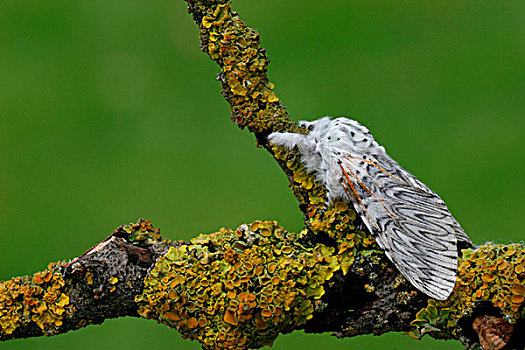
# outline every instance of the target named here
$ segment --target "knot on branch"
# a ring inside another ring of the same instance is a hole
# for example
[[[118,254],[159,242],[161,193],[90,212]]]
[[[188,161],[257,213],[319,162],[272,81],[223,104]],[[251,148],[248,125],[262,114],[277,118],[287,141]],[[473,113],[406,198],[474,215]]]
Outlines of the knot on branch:
[[[500,350],[509,342],[514,327],[511,323],[501,318],[494,316],[489,316],[485,315],[476,317],[472,325],[473,329],[477,332],[480,340],[480,345],[486,350]]]
[[[15,277],[10,280],[0,282],[0,340],[44,335],[49,336],[80,328],[92,323],[101,323],[107,318],[132,315],[136,315],[135,295],[141,293],[144,279],[148,271],[168,241],[162,241],[159,230],[154,228],[150,222],[141,219],[137,223],[121,226],[102,242],[91,248],[79,257],[67,262],[52,263],[44,270],[29,276]]]

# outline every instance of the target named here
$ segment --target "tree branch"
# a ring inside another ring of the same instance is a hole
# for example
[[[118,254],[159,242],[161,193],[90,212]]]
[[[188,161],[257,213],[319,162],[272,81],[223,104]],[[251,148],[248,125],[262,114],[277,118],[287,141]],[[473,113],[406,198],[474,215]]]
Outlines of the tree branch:
[[[233,122],[253,132],[259,145],[265,147],[282,167],[304,215],[305,229],[299,233],[289,232],[273,221],[259,221],[197,237],[189,242],[173,242],[162,238],[158,230],[145,220],[120,227],[105,240],[70,262],[51,263],[44,271],[0,283],[0,340],[58,334],[116,317],[131,316],[153,319],[179,331],[184,337],[200,341],[204,348],[256,348],[272,343],[279,334],[301,329],[310,332],[332,332],[339,337],[402,331],[418,339],[426,334],[438,338],[461,340],[469,349],[479,343],[487,349],[518,348],[524,344],[525,248],[521,244],[501,245],[487,244],[474,251],[464,251],[459,266],[456,288],[447,301],[436,302],[414,289],[397,271],[376,244],[353,209],[339,200],[321,214],[327,190],[301,166],[298,153],[269,145],[265,136],[274,131],[304,132],[288,116],[267,77],[268,59],[260,43],[258,33],[243,23],[228,1],[188,1],[188,8],[200,31],[201,47],[221,68],[218,78],[222,82],[224,96],[231,106]]]

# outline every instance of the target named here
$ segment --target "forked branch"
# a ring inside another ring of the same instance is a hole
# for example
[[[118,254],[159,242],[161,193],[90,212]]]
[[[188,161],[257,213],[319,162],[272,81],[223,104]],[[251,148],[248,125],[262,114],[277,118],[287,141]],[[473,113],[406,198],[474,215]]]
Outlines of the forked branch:
[[[219,65],[224,98],[230,103],[233,122],[254,133],[258,143],[271,153],[285,172],[304,216],[305,229],[298,233],[289,232],[273,221],[259,221],[197,237],[188,242],[176,242],[161,238],[158,230],[145,220],[120,227],[105,240],[74,260],[50,264],[48,268],[31,276],[18,277],[0,283],[0,340],[58,334],[116,317],[131,316],[153,319],[179,331],[184,337],[200,341],[205,348],[257,348],[272,343],[279,334],[301,329],[314,333],[331,332],[340,338],[363,334],[381,334],[392,331],[407,332],[416,339],[426,334],[437,338],[460,339],[468,348],[480,343],[485,349],[520,348],[524,343],[525,248],[522,244],[500,245],[487,244],[474,251],[464,251],[459,267],[456,288],[448,300],[438,303],[415,290],[394,268],[362,224],[355,211],[342,201],[337,201],[325,211],[326,189],[304,169],[296,152],[270,146],[265,139],[273,131],[305,132],[287,114],[267,77],[268,61],[265,50],[260,45],[259,34],[242,22],[228,0],[187,1],[188,8],[200,31],[201,48]]]

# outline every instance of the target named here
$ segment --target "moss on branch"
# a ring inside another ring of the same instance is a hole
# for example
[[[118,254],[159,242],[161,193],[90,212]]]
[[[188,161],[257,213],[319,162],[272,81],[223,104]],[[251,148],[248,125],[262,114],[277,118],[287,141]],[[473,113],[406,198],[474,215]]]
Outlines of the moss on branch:
[[[332,253],[333,249],[320,244],[302,249],[297,246],[297,239],[301,236],[286,231],[275,222],[261,221],[239,227],[236,231],[225,229],[209,235],[202,235],[192,240],[190,245],[172,247],[157,263],[154,269],[146,279],[144,292],[136,298],[139,305],[139,313],[146,318],[152,318],[177,329],[185,337],[199,340],[205,348],[253,348],[271,344],[280,332],[288,332],[312,317],[315,303],[324,293],[324,282],[330,279],[339,267]]]
[[[218,232],[207,235],[200,235],[189,244],[169,248],[168,252],[158,260],[154,268],[146,279],[144,292],[136,298],[141,316],[152,319],[177,329],[184,337],[199,340],[205,348],[256,348],[271,344],[280,333],[289,333],[312,318],[315,310],[322,307],[321,299],[334,273],[342,268],[341,256],[335,248],[321,243],[312,243],[306,238],[308,234],[306,230],[298,234],[286,231],[274,221],[256,221],[248,225],[242,225],[234,231],[224,228]],[[354,235],[351,240],[354,251],[362,254],[370,248],[370,237]]]

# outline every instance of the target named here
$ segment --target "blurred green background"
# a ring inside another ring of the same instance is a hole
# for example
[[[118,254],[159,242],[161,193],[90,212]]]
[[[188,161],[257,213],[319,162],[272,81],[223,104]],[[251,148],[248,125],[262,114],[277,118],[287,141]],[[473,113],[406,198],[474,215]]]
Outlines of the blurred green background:
[[[0,280],[37,271],[53,261],[74,257],[101,240],[121,224],[147,217],[170,239],[184,239],[258,219],[277,219],[289,230],[301,230],[301,217],[284,175],[266,152],[255,147],[252,135],[235,127],[215,76],[219,69],[199,48],[198,32],[182,1],[0,1]],[[327,115],[348,115],[367,125],[393,158],[440,194],[475,243],[523,241],[525,117],[525,1],[440,2],[430,1],[266,1],[244,0],[232,4],[249,25],[257,29],[272,61],[269,75],[293,119],[313,119]],[[132,349],[153,348],[199,349],[196,342],[185,341],[174,331],[150,321],[128,318],[113,320],[64,335],[0,343],[0,349]],[[327,335],[308,335],[299,332],[276,339],[274,350],[300,346],[304,349],[462,349],[459,343],[423,339],[421,343],[399,334],[338,340]]]

